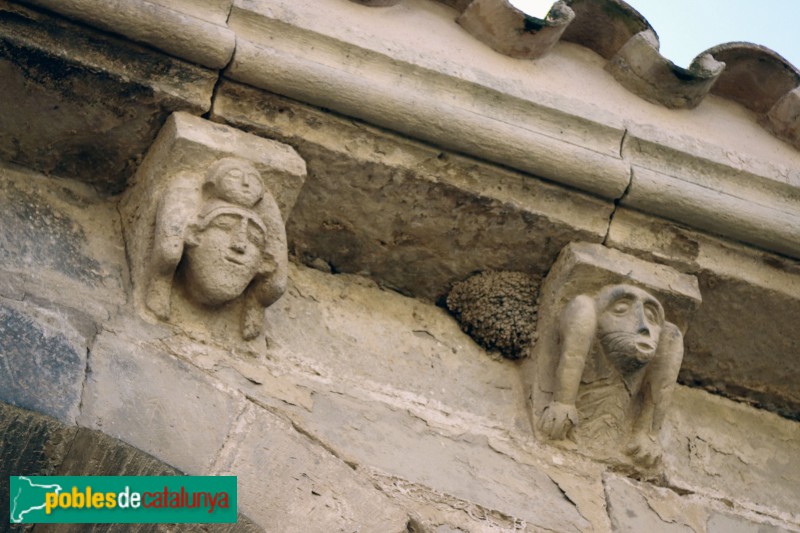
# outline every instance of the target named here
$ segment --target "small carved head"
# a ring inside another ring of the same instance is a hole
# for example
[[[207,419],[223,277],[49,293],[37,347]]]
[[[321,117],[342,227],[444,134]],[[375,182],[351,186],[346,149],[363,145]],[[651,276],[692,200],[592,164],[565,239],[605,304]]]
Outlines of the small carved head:
[[[605,287],[596,297],[597,314],[597,335],[605,354],[613,365],[624,374],[629,374],[638,370],[653,359],[657,351],[661,330],[665,320],[663,307],[654,297],[645,291],[634,286],[621,284]]]

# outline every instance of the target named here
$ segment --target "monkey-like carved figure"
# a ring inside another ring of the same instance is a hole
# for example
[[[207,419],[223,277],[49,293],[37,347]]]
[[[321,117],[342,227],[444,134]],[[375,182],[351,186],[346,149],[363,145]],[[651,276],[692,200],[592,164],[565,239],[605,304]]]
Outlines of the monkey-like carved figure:
[[[679,371],[683,355],[682,335],[677,326],[665,320],[663,306],[646,291],[630,285],[620,284],[605,287],[594,296],[580,295],[571,300],[562,312],[559,325],[560,351],[553,398],[540,417],[540,428],[547,438],[561,440],[567,438],[574,440],[576,429],[592,426],[582,433],[590,439],[611,435],[624,441],[624,450],[638,465],[651,468],[659,461],[662,452],[658,436]]]
[[[148,271],[145,303],[150,310],[162,319],[168,319],[171,313],[171,293],[176,269],[180,268],[185,280],[187,293],[198,304],[209,307],[219,307],[242,296],[244,300],[241,321],[243,338],[252,339],[263,331],[264,309],[279,299],[285,290],[288,270],[288,258],[285,229],[279,209],[272,195],[265,190],[260,173],[247,161],[226,157],[211,166],[201,188],[191,176],[176,180],[167,190],[159,203],[156,218],[155,233]]]

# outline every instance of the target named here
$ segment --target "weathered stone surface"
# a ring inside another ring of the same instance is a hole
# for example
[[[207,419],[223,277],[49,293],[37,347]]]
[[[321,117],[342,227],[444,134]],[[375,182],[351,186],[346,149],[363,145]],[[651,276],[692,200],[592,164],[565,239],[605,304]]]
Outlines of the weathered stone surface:
[[[102,332],[97,338],[89,360],[90,371],[83,396],[79,424],[120,439],[187,473],[199,474],[207,472],[223,444],[234,421],[243,407],[243,399],[194,367],[162,351],[155,340],[146,338],[146,328],[133,317],[120,320],[119,324]]]
[[[794,530],[776,525],[761,523],[741,517],[724,513],[716,513],[711,516],[707,524],[707,529],[708,533],[782,533]]]
[[[164,0],[153,2],[145,0],[128,0],[122,3],[112,0],[27,0],[27,2],[53,11],[110,32],[123,35],[131,39],[164,51],[172,55],[212,69],[222,69],[231,58],[235,45],[235,34],[225,26],[225,19],[210,24],[205,18],[218,18],[230,9],[230,1],[225,5],[211,6],[211,2],[206,2],[206,7],[216,7],[217,17],[202,16],[197,18],[191,11],[198,11],[197,6],[188,13],[182,5],[164,5]]]
[[[537,465],[535,458],[519,459],[492,440],[513,434],[525,439],[530,434],[518,372],[514,362],[490,358],[459,330],[456,322],[442,310],[376,287],[366,279],[344,275],[332,276],[301,267],[292,268],[290,288],[280,303],[268,310],[268,348],[265,363],[282,381],[294,379],[314,392],[313,403],[300,404],[290,399],[268,404],[288,414],[298,427],[313,435],[348,463],[375,469],[411,485],[445,496],[446,509],[464,499],[476,513],[486,512],[503,523],[514,523],[514,518],[530,524],[560,524],[556,531],[586,530],[589,511],[575,511],[552,482],[553,470],[544,473],[541,466],[518,466],[526,461]],[[553,498],[556,511],[546,510],[547,506],[531,506],[529,501]],[[403,504],[409,511],[432,504],[424,498]],[[443,518],[427,515],[432,522],[459,523],[447,510]],[[569,498],[583,502],[586,491],[576,489]],[[472,474],[480,477],[480,483],[468,480]],[[559,522],[561,510],[566,518]]]
[[[735,502],[743,509],[784,520],[795,528],[800,528],[800,501],[796,498],[800,490],[800,424],[760,410],[694,389],[679,387],[675,392],[672,409],[665,431],[665,471],[667,483],[676,488]]]
[[[405,533],[408,517],[363,477],[316,442],[297,432],[290,423],[260,408],[250,407],[238,421],[231,440],[221,454],[217,467],[220,474],[238,475],[240,509],[264,526],[267,531],[283,532],[287,531],[328,533],[333,532],[359,531],[381,533]]]
[[[86,28],[4,1],[0,5],[0,91],[16,105],[0,116],[0,158],[16,162],[44,172],[71,177],[94,184],[107,191],[120,192],[168,114],[179,109],[200,115],[210,107],[210,98],[216,78],[212,72]]]
[[[404,405],[408,402],[423,410],[430,410],[466,430],[473,423],[499,429],[516,428],[527,429],[521,385],[515,363],[491,358],[460,330],[456,322],[442,309],[377,287],[367,279],[347,275],[331,276],[303,267],[292,267],[290,285],[284,298],[267,311],[267,355],[264,362],[277,376],[312,373],[325,383],[334,382],[341,388],[359,387],[391,404]]]
[[[287,227],[290,247],[299,259],[309,264],[319,257],[335,272],[361,273],[406,294],[435,299],[447,293],[451,284],[479,270],[518,270],[540,275],[547,270],[562,246],[573,240],[602,241],[612,205],[520,174],[495,168],[411,142],[254,89],[224,81],[216,99],[212,118],[291,144],[307,162],[309,176]]]
[[[78,332],[61,312],[38,308],[30,304],[14,302],[0,298],[0,388],[0,401],[49,415],[71,424],[75,422],[78,412],[86,367],[87,349],[91,341]]]
[[[721,503],[694,495],[683,495],[666,488],[661,488],[612,475],[607,475],[604,481],[608,506],[614,532],[625,533],[649,532],[680,533],[780,533],[794,530],[791,525],[750,512],[739,509],[740,514],[733,514]]]
[[[608,245],[645,258],[670,265],[682,271],[697,275],[703,302],[690,324],[686,336],[686,349],[680,381],[752,403],[796,419],[800,416],[800,391],[797,387],[800,371],[796,355],[800,350],[800,333],[796,326],[800,320],[800,269],[794,261],[701,234],[662,220],[650,218],[626,209],[619,209],[614,217],[609,235]]]
[[[333,449],[347,462],[365,465],[409,481],[498,512],[503,515],[525,521],[533,526],[558,531],[585,531],[589,525],[569,500],[564,497],[557,484],[542,470],[530,465],[522,464],[494,449],[483,435],[471,434],[467,431],[452,434],[453,428],[439,428],[435,421],[415,416],[402,408],[394,408],[373,401],[352,399],[340,391],[336,394],[316,394],[313,413],[299,415],[299,424]]]
[[[534,532],[543,530],[535,524],[529,523],[519,517],[509,516],[499,511],[483,507],[475,503],[453,497],[425,486],[407,481],[397,476],[389,475],[373,469],[358,467],[359,472],[367,472],[373,482],[396,503],[409,511],[411,518],[408,525],[408,533],[458,533],[469,532],[492,533],[506,533],[512,531]],[[609,527],[588,528],[583,531],[607,531]],[[563,531],[571,531],[568,527]]]
[[[682,533],[699,533],[705,531],[704,524],[707,519],[707,513],[703,508],[667,489],[650,486],[615,476],[608,476],[604,484],[613,531],[621,533],[647,532]]]
[[[63,309],[75,309],[99,322],[107,319],[127,298],[124,287],[127,279],[127,268],[117,211],[114,204],[100,198],[90,187],[67,180],[53,179],[17,167],[0,164],[0,278],[2,285],[0,295],[19,300],[26,298],[57,305]]]

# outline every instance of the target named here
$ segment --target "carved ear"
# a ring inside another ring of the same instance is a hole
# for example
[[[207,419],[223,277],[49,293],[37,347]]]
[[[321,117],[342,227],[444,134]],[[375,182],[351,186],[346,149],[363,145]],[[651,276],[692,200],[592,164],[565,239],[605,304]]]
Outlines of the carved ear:
[[[275,272],[278,266],[277,262],[272,254],[265,252],[264,254],[264,258],[259,269],[259,274],[262,276],[267,276]]]
[[[196,224],[191,224],[186,228],[185,239],[185,246],[192,247],[196,247],[199,243],[197,236],[200,230]]]

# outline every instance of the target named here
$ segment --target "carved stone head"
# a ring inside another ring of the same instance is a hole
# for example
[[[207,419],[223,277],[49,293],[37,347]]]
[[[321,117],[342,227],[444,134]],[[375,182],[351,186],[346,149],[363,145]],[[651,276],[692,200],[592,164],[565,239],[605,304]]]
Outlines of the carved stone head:
[[[206,187],[210,196],[197,215],[195,221],[188,226],[185,244],[184,268],[190,294],[198,302],[212,306],[224,304],[241,295],[258,274],[266,275],[275,270],[275,261],[267,252],[266,244],[270,236],[266,224],[253,206],[264,199],[264,190],[259,173],[248,162],[225,159],[210,169]]]
[[[664,311],[660,302],[647,292],[634,286],[621,284],[604,287],[596,297],[597,317],[597,337],[609,361],[618,371],[624,375],[637,371],[651,361],[656,355],[664,319]]]
[[[262,329],[263,310],[282,294],[286,284],[287,258],[285,231],[279,209],[272,195],[265,190],[261,175],[251,163],[238,158],[224,158],[211,166],[199,187],[192,176],[176,180],[165,193],[158,207],[146,304],[149,309],[162,318],[169,318],[173,279],[177,270],[184,282],[186,294],[200,306],[219,307],[242,297],[246,300],[242,320],[242,334],[246,339],[256,336]]]

